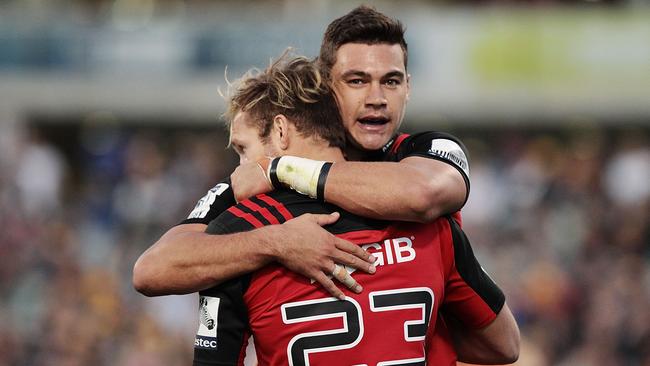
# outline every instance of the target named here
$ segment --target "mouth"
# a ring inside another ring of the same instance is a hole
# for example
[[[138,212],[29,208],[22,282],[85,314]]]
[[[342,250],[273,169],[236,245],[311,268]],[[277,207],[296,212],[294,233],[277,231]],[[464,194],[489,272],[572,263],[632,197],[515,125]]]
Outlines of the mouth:
[[[360,118],[356,121],[364,125],[371,126],[381,126],[389,123],[390,119],[384,116],[367,116]]]

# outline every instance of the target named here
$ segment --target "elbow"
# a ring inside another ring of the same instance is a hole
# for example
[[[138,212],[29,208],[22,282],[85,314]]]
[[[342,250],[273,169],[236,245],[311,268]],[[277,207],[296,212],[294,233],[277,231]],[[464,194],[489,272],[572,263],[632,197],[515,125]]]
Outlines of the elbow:
[[[412,197],[418,201],[413,203],[412,209],[419,222],[426,223],[431,222],[444,215],[453,213],[461,209],[465,202],[467,190],[465,183],[458,173],[454,170],[452,175],[430,176],[423,176],[416,180],[419,182],[414,189]]]
[[[511,364],[516,362],[519,358],[519,354],[520,350],[519,347],[519,343],[517,343],[517,344],[513,346],[503,350],[500,363],[507,364]]]
[[[153,274],[154,272],[150,265],[141,256],[136,262],[133,269],[132,283],[135,290],[143,295],[150,297],[157,295],[154,278]]]
[[[440,187],[433,182],[423,182],[413,187],[413,194],[409,195],[414,200],[410,206],[411,212],[414,217],[414,221],[421,223],[428,223],[435,220],[445,213],[443,200],[444,198],[444,192]]]
[[[516,362],[519,358],[520,352],[520,335],[518,327],[516,330],[516,334],[513,338],[512,347],[511,345],[510,351],[508,355],[511,363],[512,363]]]
[[[520,351],[520,342],[521,340],[519,328],[507,305],[504,305],[505,309],[500,312],[497,323],[486,333],[490,347],[493,351],[493,358],[490,363],[493,364],[510,364],[514,363],[519,359]]]
[[[509,333],[511,334],[507,337],[507,341],[502,346],[500,352],[501,354],[501,358],[500,362],[508,364],[514,363],[518,360],[520,352],[520,335],[519,330],[516,325]]]

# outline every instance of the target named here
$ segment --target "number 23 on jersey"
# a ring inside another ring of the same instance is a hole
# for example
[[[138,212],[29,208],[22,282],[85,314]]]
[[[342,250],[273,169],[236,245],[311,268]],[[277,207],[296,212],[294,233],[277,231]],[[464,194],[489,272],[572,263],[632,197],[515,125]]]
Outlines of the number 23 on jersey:
[[[281,308],[283,322],[288,325],[302,323],[309,329],[318,328],[322,330],[297,333],[289,342],[287,348],[288,364],[292,366],[310,366],[310,359],[318,359],[319,363],[340,364],[342,357],[334,351],[349,350],[360,357],[355,366],[368,365],[386,366],[409,365],[425,365],[424,342],[431,317],[434,299],[434,295],[431,289],[424,287],[416,287],[372,292],[368,293],[368,303],[364,307],[355,299],[348,297],[343,301],[332,298],[317,299],[284,304]],[[368,357],[373,358],[382,354],[392,354],[394,358],[376,360],[371,363],[360,358]],[[397,327],[401,328],[398,335],[388,329]],[[318,327],[314,322],[323,323],[324,327]]]

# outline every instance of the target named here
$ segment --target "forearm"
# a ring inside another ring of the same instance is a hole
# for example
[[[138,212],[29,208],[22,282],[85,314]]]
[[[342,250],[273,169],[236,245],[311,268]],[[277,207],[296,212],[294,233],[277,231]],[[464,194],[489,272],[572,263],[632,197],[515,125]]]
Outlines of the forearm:
[[[195,225],[192,230],[175,227],[164,235],[138,259],[134,267],[133,282],[136,289],[147,296],[155,296],[190,293],[211,287],[229,279],[251,272],[264,266],[274,259],[271,247],[274,227],[266,227],[248,232],[225,235],[211,235],[198,230],[199,226],[205,228],[205,225]]]
[[[499,313],[496,319],[487,326],[481,329],[469,329],[462,324],[462,322],[452,316],[445,315],[445,320],[454,341],[454,347],[457,353],[459,361],[478,364],[509,364],[514,362],[518,359],[520,337],[519,330],[515,320],[510,310],[506,304]]]
[[[453,212],[460,208],[464,200],[463,194],[449,193],[449,185],[462,184],[464,189],[464,183],[461,178],[452,177],[447,171],[441,174],[433,174],[431,170],[409,164],[405,162],[396,163],[388,162],[342,162],[333,164],[330,170],[325,187],[325,200],[341,207],[357,215],[380,219],[419,222],[428,222],[444,214]],[[454,169],[444,163],[427,160],[427,164],[440,164],[439,167],[445,169]]]

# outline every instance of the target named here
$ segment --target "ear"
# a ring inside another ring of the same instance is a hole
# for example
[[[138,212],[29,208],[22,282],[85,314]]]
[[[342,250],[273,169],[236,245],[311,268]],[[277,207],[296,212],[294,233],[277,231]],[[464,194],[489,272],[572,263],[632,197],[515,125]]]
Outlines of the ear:
[[[278,147],[283,150],[288,150],[290,143],[290,134],[289,127],[290,129],[290,124],[287,118],[283,114],[279,114],[274,117],[273,124],[273,132],[277,139],[278,143]]]

